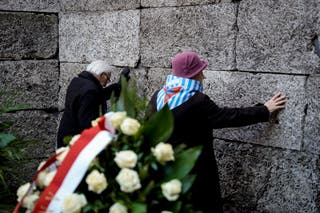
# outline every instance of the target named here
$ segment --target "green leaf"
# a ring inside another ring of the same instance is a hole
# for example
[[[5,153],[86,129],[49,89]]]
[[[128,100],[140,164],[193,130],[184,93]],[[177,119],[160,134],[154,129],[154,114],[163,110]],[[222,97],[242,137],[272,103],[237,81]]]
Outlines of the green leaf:
[[[130,212],[135,213],[146,213],[147,211],[147,206],[146,204],[134,202],[133,204],[132,202],[132,207],[131,205],[132,211]]]
[[[11,121],[2,121],[4,122],[0,122],[0,131],[4,131],[6,129],[10,127],[15,123]]]
[[[175,201],[173,208],[173,212],[181,212],[182,202],[180,201],[176,202]]]
[[[182,184],[182,192],[183,194],[187,192],[188,192],[188,191],[191,187],[196,177],[196,175],[187,175],[181,180]]]
[[[4,148],[5,147],[11,142],[15,140],[16,138],[14,135],[10,134],[0,133],[0,148]]]
[[[18,105],[14,106],[7,106],[6,108],[0,109],[0,113],[4,113],[13,112],[21,110],[27,109],[27,105]]]
[[[172,179],[181,179],[185,177],[191,171],[195,164],[195,163],[200,155],[202,147],[203,146],[198,146],[189,149],[180,153],[179,155],[175,156],[175,161],[171,163],[166,164],[164,168],[164,177],[165,181],[168,181]]]
[[[142,133],[144,135],[145,139],[149,141],[150,146],[153,146],[160,142],[166,141],[170,136],[173,130],[173,125],[174,121],[173,119],[173,115],[168,106],[169,105],[165,105],[162,109],[154,114],[146,123],[143,128]]]
[[[128,116],[134,118],[136,115],[134,101],[130,95],[133,92],[129,90],[128,84],[126,80],[122,75],[121,77],[121,93],[118,101],[116,105],[116,111],[126,111]]]

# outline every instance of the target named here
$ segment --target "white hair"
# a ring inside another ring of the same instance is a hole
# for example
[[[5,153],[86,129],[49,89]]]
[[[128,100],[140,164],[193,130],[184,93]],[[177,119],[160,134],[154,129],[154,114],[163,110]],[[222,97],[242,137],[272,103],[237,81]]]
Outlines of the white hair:
[[[86,71],[90,72],[96,75],[99,75],[104,72],[116,72],[116,68],[112,66],[111,66],[105,61],[101,60],[98,60],[94,61],[87,66]]]

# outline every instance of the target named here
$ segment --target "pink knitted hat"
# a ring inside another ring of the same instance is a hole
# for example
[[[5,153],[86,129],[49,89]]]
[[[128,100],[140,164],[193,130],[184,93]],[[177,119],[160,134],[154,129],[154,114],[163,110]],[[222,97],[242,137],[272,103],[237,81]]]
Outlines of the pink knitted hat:
[[[208,63],[207,61],[201,60],[197,53],[190,51],[185,51],[174,56],[172,60],[172,69],[173,75],[186,78],[191,78],[195,76],[207,67]]]

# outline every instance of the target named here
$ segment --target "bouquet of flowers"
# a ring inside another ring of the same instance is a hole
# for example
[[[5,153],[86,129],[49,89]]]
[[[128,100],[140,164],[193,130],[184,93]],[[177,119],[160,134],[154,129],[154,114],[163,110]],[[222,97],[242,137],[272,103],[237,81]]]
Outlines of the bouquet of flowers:
[[[63,212],[67,213],[86,212],[134,213],[153,212],[194,212],[189,200],[189,190],[196,176],[190,173],[201,151],[201,147],[188,147],[183,144],[173,148],[171,144],[165,142],[169,137],[173,128],[173,118],[171,112],[167,106],[151,116],[146,100],[137,95],[135,87],[122,79],[122,90],[119,100],[113,102],[111,111],[92,122],[92,128],[84,130],[80,135],[73,136],[66,146],[58,149],[55,155],[40,164],[37,172],[32,182],[21,185],[17,192],[19,202],[15,210],[17,213],[21,206],[29,212]]]

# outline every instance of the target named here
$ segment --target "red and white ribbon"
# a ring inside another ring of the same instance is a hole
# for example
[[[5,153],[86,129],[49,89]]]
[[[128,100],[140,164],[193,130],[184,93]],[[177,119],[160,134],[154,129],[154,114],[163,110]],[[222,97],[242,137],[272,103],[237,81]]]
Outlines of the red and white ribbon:
[[[58,168],[56,174],[51,182],[41,194],[33,210],[34,213],[45,212],[56,213],[60,213],[62,208],[63,202],[65,198],[74,192],[86,173],[89,166],[92,161],[112,140],[113,135],[115,131],[108,119],[107,118],[107,114],[100,118],[97,126],[84,130],[79,138],[71,147],[69,151],[59,167]],[[15,212],[18,212],[21,202],[16,207]],[[46,169],[42,166],[41,171]]]

